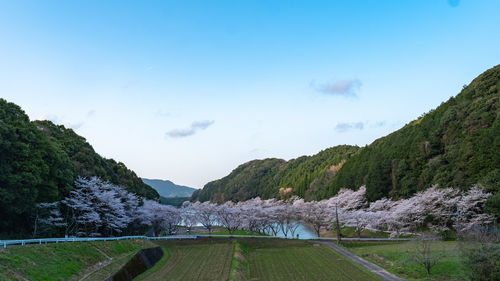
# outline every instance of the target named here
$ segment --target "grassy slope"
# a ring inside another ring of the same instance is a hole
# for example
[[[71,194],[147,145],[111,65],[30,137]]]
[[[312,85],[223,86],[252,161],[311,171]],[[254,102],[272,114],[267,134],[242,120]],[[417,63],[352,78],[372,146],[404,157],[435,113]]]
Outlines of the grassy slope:
[[[344,242],[344,247],[348,248],[348,250],[361,257],[376,264],[397,275],[408,280],[428,280],[424,268],[413,261],[410,254],[412,247],[412,242],[404,243],[366,243]],[[459,254],[456,246],[456,242],[452,241],[439,242],[436,249],[443,252],[445,256],[431,271],[430,279],[443,280],[467,280],[466,273],[462,267],[459,258]]]
[[[0,273],[8,268],[25,277],[31,280],[66,280],[73,276],[82,276],[86,274],[86,270],[97,263],[103,261],[108,260],[108,257],[120,257],[121,259],[115,265],[121,264],[125,261],[124,257],[133,253],[138,249],[149,247],[152,245],[149,241],[141,240],[123,240],[106,242],[99,241],[95,242],[79,242],[39,245],[16,246],[5,249],[0,249]],[[11,273],[11,277],[3,276],[1,280],[16,280]]]

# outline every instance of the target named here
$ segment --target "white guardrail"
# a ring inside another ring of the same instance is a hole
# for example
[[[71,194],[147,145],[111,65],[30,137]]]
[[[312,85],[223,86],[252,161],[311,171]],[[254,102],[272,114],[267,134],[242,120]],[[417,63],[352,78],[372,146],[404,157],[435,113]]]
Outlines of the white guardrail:
[[[122,240],[135,239],[158,240],[172,240],[187,239],[210,238],[263,238],[286,239],[296,239],[290,237],[290,238],[271,236],[249,235],[216,235],[204,234],[196,235],[176,235],[156,237],[140,236],[103,237],[81,237],[59,238],[42,238],[18,240],[0,240],[0,247],[5,248],[10,245],[42,244],[65,242],[78,242],[101,241],[109,241]],[[410,238],[342,238],[342,240],[349,241],[362,241],[385,242],[391,242],[406,241],[413,240]],[[337,240],[337,238],[327,237],[316,237],[318,238],[304,239],[299,240]]]

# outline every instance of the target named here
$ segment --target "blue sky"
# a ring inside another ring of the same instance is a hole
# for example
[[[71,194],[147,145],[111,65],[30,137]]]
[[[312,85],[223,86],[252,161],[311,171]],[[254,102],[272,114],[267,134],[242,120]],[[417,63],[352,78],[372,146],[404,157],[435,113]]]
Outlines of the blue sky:
[[[207,182],[224,176],[241,163],[258,158],[277,157],[287,159],[314,154],[325,148],[340,144],[364,145],[399,128],[458,93],[462,86],[482,72],[500,62],[500,1],[465,0],[361,1],[28,1],[0,1],[0,97],[20,105],[32,119],[49,119],[73,128],[88,140],[101,155],[121,161],[143,177],[169,179],[177,183],[200,188]]]

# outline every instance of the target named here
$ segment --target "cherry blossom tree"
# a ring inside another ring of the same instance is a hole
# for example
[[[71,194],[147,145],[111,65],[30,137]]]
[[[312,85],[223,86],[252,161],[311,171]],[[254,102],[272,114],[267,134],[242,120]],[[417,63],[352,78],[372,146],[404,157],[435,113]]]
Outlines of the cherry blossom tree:
[[[163,205],[162,210],[162,219],[163,217],[162,225],[168,235],[172,235],[176,234],[178,227],[181,223],[182,222],[181,209],[171,206],[167,205]]]
[[[65,226],[64,218],[62,217],[59,206],[60,202],[44,202],[36,204],[36,209],[35,213],[33,237],[35,237],[40,233],[46,233],[58,228]]]
[[[235,230],[239,229],[242,224],[242,217],[240,208],[232,202],[229,201],[217,207],[215,211],[218,224],[224,226],[228,230],[229,234],[233,234]]]
[[[101,182],[98,178],[92,178],[88,180],[83,178],[78,178],[75,182],[76,188],[70,191],[70,195],[61,201],[62,203],[69,208],[66,219],[66,225],[71,227],[66,228],[66,235],[74,234],[67,231],[75,231],[77,235],[101,235],[98,231],[102,223],[101,217],[97,211],[96,205],[99,200],[98,196]]]
[[[162,205],[155,201],[149,200],[145,200],[143,206],[139,210],[139,216],[142,218],[141,223],[152,227],[152,235],[157,236],[161,233],[163,225],[165,213],[164,210],[166,205]]]
[[[330,219],[331,213],[328,209],[328,205],[326,200],[321,201],[317,202],[316,201],[306,202],[302,199],[301,199],[294,202],[294,205],[300,214],[303,220],[311,225],[315,231],[317,236],[320,237],[320,232],[322,228],[325,228],[330,225],[331,221]]]
[[[280,202],[276,207],[275,211],[276,213],[276,223],[278,224],[279,228],[286,238],[289,234],[293,237],[295,236],[295,232],[299,225],[300,225],[298,221],[300,217],[296,209],[292,203]]]
[[[183,224],[186,228],[186,233],[191,233],[192,227],[198,223],[198,218],[192,203],[188,201],[185,201],[182,206],[181,213],[182,222]]]
[[[373,213],[369,212],[364,209],[360,209],[347,213],[345,216],[345,221],[346,221],[345,225],[348,226],[354,227],[356,233],[359,239],[361,236],[362,231],[368,227],[372,221],[374,217]]]
[[[494,216],[487,214],[483,213],[484,204],[487,199],[492,194],[485,192],[482,188],[477,185],[472,186],[463,197],[458,201],[457,208],[458,211],[455,218],[455,226],[458,231],[462,231],[467,229],[484,227],[489,225],[494,222]]]
[[[201,224],[211,233],[212,231],[213,226],[216,224],[217,220],[217,214],[216,216],[217,206],[214,204],[209,202],[205,202],[201,203],[197,202],[192,205],[193,206]]]

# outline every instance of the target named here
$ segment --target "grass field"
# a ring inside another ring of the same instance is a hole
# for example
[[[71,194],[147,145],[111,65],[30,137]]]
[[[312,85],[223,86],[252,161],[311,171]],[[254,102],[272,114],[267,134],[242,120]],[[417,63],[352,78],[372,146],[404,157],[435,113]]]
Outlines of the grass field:
[[[432,269],[429,277],[422,266],[414,262],[411,256],[412,242],[402,243],[368,243],[344,242],[343,244],[348,250],[357,255],[386,269],[387,270],[407,280],[468,280],[466,274],[460,262],[458,250],[454,241],[446,241],[437,243],[436,248],[445,256]]]
[[[4,249],[0,249],[0,281],[17,280],[22,276],[31,280],[67,280],[71,278],[78,279],[90,273],[88,280],[104,280],[101,277],[117,270],[121,265],[127,261],[129,257],[139,249],[152,246],[151,242],[144,240],[123,240],[119,241],[114,241],[78,242],[38,245],[15,246]],[[101,269],[99,263],[108,265]]]
[[[168,251],[168,257],[161,266],[153,268],[154,272],[150,273],[149,271],[145,273],[145,277],[141,276],[137,279],[144,280],[190,280],[194,281],[199,280],[228,280],[234,245],[231,241],[223,242],[215,242],[211,241],[207,242],[191,241],[183,242],[175,241],[161,241],[156,242]]]

